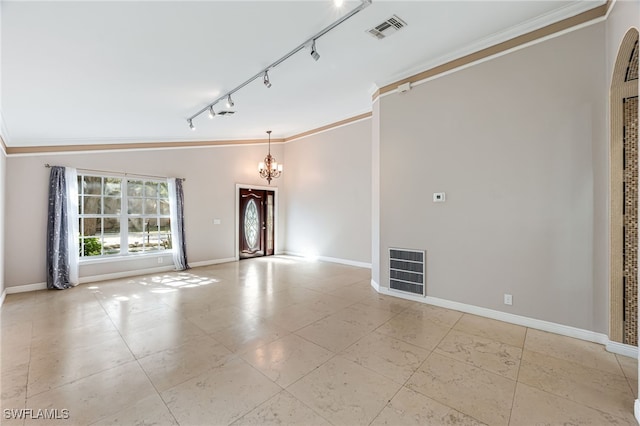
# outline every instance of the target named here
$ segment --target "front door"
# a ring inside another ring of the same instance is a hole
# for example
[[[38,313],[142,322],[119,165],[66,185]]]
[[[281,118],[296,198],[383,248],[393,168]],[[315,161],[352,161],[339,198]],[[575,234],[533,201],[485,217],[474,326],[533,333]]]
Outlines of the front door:
[[[269,255],[274,254],[274,191],[239,188],[239,255],[240,259]]]

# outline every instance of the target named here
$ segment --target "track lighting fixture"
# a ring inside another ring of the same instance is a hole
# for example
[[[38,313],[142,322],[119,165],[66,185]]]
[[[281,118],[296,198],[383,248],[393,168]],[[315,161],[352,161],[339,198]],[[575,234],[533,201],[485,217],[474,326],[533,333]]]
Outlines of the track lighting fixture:
[[[312,43],[311,50],[311,55],[313,59],[317,61],[320,57],[320,56],[316,49],[316,45],[315,38]]]
[[[264,72],[263,81],[264,85],[268,88],[269,88],[273,85],[271,85],[268,73],[268,71],[266,71]]]
[[[316,49],[316,40],[323,36],[370,5],[373,0],[360,0],[360,5],[352,10],[300,44],[288,53],[264,68],[259,72],[234,88],[226,92],[191,116],[187,120],[192,131],[195,130],[192,120],[208,110],[210,118],[214,116],[213,106],[226,99],[227,107],[230,108],[234,106],[234,103],[230,96],[257,79],[263,77],[263,83],[267,88],[271,87],[268,71],[279,65],[301,50],[306,50],[311,44],[311,56],[315,61],[319,60],[320,56]],[[334,0],[337,6],[342,4],[344,0]]]

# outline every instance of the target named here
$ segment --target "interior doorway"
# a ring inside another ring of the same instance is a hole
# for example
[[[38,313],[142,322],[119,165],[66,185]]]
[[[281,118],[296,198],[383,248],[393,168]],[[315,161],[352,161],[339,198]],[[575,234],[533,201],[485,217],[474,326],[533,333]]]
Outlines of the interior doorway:
[[[611,88],[611,138],[610,155],[611,191],[610,278],[611,282],[610,289],[610,340],[634,346],[638,345],[638,205],[638,155],[638,31],[632,28],[626,34],[619,50],[613,73]]]
[[[266,189],[246,188],[240,187],[238,190],[238,255],[239,259],[243,259],[256,257],[273,255],[275,252],[275,191]]]

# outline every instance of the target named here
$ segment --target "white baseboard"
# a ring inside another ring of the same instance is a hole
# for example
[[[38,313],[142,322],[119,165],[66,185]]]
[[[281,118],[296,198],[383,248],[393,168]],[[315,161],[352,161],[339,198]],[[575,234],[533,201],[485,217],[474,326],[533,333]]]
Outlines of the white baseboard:
[[[299,257],[318,260],[333,263],[343,264],[345,265],[363,268],[371,269],[371,263],[350,260],[348,259],[337,258],[324,256],[310,256],[300,253],[285,251],[284,254]]]
[[[638,399],[636,399],[634,405],[634,415],[636,420],[640,423],[640,400]]]
[[[217,264],[233,262],[237,260],[235,257],[231,257],[233,258],[227,258],[219,259],[204,261],[190,263],[191,268],[192,267],[200,267],[213,265]]]
[[[608,340],[606,346],[607,351],[621,355],[636,359],[638,359],[638,347],[625,344]]]
[[[171,265],[160,267],[143,269],[106,274],[82,277],[79,280],[79,284],[83,284],[101,281],[124,278],[142,275],[166,272],[175,271],[175,267]],[[11,294],[42,290],[46,290],[47,286],[45,282],[25,285],[15,286],[5,288],[1,298],[0,305],[4,300],[5,294]],[[220,259],[193,263],[189,266],[195,267],[204,266],[234,261],[234,258],[228,258],[224,259]]]
[[[170,266],[166,266],[153,268],[149,268],[130,271],[125,271],[121,272],[97,275],[84,277],[80,277],[79,282],[81,284],[110,280],[130,277],[149,274],[159,273],[164,272],[175,271],[175,267],[172,265]]]
[[[443,299],[428,296],[424,297],[420,296],[416,296],[402,292],[393,290],[386,287],[382,287],[372,279],[370,284],[378,293],[459,311],[518,325],[526,327],[605,345],[607,351],[617,354],[634,358],[638,358],[638,348],[636,347],[610,341],[606,334],[595,332],[574,327],[533,318],[503,312],[481,307]]]
[[[334,263],[342,264],[350,266],[358,267],[362,268],[371,269],[371,263],[350,260],[323,256],[318,256],[318,260]]]
[[[42,290],[46,290],[47,286],[45,282],[37,283],[18,286],[7,287],[5,290],[6,294],[13,294],[26,292]]]

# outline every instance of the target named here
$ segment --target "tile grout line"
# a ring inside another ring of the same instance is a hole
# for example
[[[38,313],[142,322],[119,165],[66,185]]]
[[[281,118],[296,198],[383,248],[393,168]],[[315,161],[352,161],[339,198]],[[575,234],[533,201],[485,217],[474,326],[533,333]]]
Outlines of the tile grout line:
[[[527,337],[529,330],[528,326],[525,330],[525,335],[523,341],[521,353],[518,368],[517,374],[516,375],[514,391],[511,404],[511,407],[509,411],[509,415],[508,424],[510,424],[513,413],[513,409],[514,407],[516,394],[519,382],[519,378],[520,372],[522,368],[522,365]]]
[[[616,419],[625,420],[620,415],[612,413],[601,408],[596,407],[589,403],[581,402],[564,395],[554,393],[545,389],[543,389],[535,385],[518,381],[517,384],[521,384],[532,388],[538,391],[551,396],[556,399],[559,398],[572,403],[616,418]],[[598,371],[602,373],[615,376],[619,376],[617,374],[579,363],[573,363],[584,369]],[[563,362],[570,362],[570,361],[545,353],[532,350],[528,351]],[[531,330],[527,327],[527,334]],[[626,377],[623,372],[623,378],[624,376],[626,382]],[[524,354],[524,344],[523,346],[523,356]],[[630,413],[633,417],[633,412]],[[519,369],[520,372],[521,365]],[[633,396],[633,391],[631,393]],[[526,345],[526,338],[525,343]]]
[[[633,398],[637,398],[637,396],[635,395],[633,387],[629,377],[627,375],[624,371],[619,358],[617,354],[615,356],[618,364],[623,373],[623,375],[625,378],[633,396],[635,397]]]

